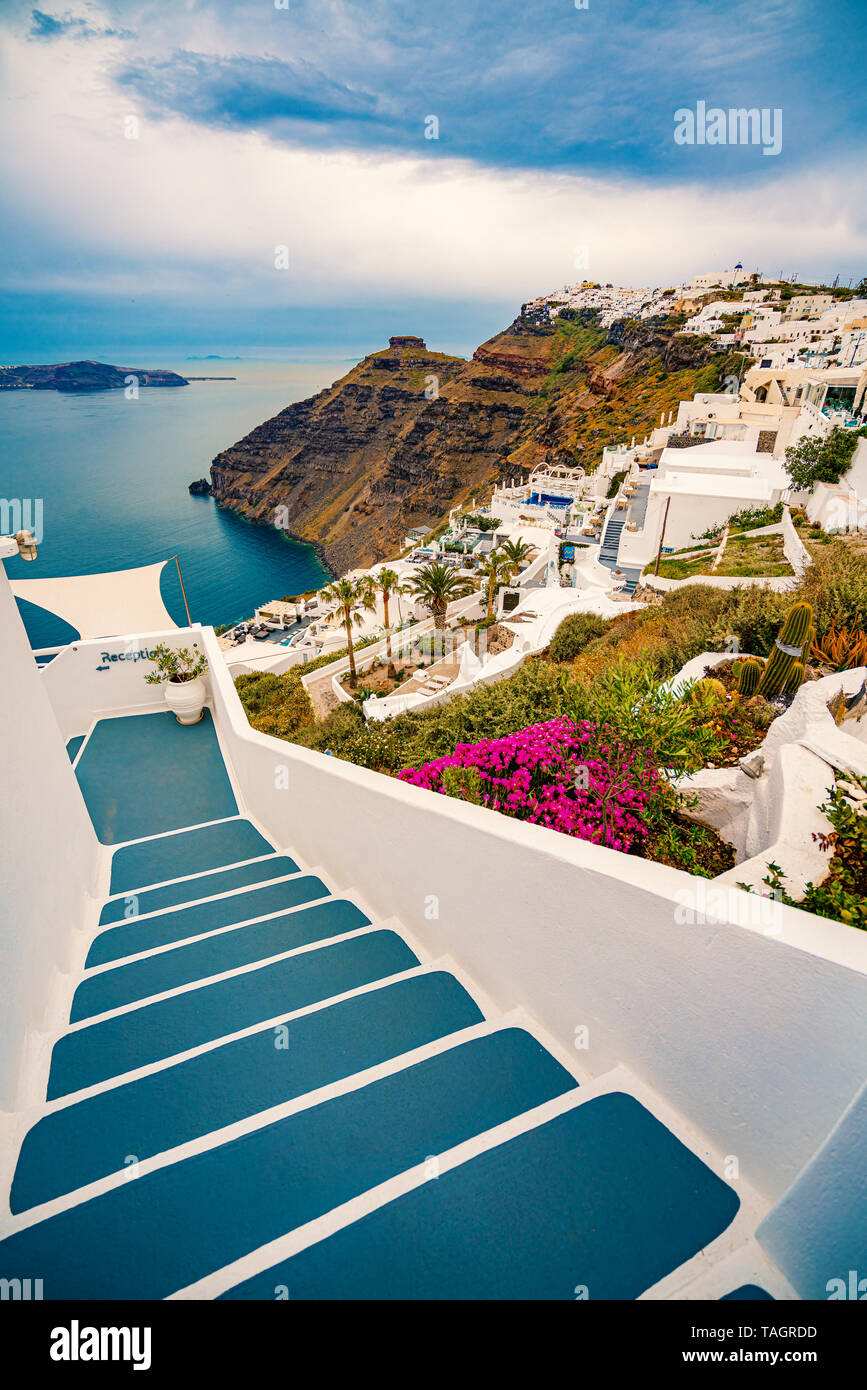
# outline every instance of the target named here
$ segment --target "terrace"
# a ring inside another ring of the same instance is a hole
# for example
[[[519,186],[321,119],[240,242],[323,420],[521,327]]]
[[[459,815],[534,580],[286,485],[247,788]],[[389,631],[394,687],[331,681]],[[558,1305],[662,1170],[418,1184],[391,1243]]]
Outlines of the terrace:
[[[251,730],[209,628],[75,643],[37,670],[6,585],[0,581],[0,626],[6,659],[0,691],[12,782],[25,777],[30,795],[3,818],[8,913],[4,974],[16,987],[3,1020],[1,1062],[8,1202],[0,1243],[0,1275],[42,1278],[47,1298],[269,1298],[283,1284],[298,1298],[572,1298],[578,1276],[594,1298],[724,1298],[754,1286],[771,1298],[821,1297],[828,1268],[850,1268],[860,1237],[845,1154],[860,1122],[866,981],[855,932],[780,907],[778,932],[768,936],[750,915],[758,901],[732,887],[728,908],[686,925],[676,910],[691,877],[410,786]],[[132,662],[98,673],[102,653],[126,651],[130,643],[199,643],[209,659],[207,713],[200,724],[182,729]],[[803,1036],[810,1036],[816,1085],[803,1086]],[[776,1010],[772,1048],[766,1047],[768,1000],[798,1002]],[[726,1172],[732,1133],[738,1134],[739,1180]],[[135,1134],[135,1166],[124,1159]]]

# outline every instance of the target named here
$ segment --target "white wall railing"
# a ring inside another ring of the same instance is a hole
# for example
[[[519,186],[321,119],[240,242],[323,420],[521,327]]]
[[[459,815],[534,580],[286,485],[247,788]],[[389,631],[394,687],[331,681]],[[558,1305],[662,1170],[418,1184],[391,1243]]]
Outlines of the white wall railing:
[[[567,1049],[586,1039],[581,1058],[592,1076],[620,1062],[666,1097],[721,1153],[737,1153],[744,1178],[771,1200],[784,1192],[837,1122],[863,1083],[863,1060],[867,1046],[867,939],[851,928],[776,904],[769,924],[765,901],[728,885],[722,902],[707,881],[432,793],[252,730],[211,630],[201,634],[210,661],[209,682],[216,728],[242,805],[280,847],[295,849],[306,863],[325,865],[337,889],[354,890],[378,918],[399,917],[434,959],[449,953],[502,1010],[522,1005]],[[97,701],[93,713],[124,713],[140,705],[141,668],[111,678],[93,673],[103,643],[79,643],[65,660],[66,679],[52,681],[51,691],[61,728],[81,719],[88,689]],[[809,1040],[809,1070],[816,1084],[804,1085],[805,1038]],[[201,630],[172,633],[181,645]]]
[[[588,1028],[587,1067],[596,1074],[619,1060],[666,1095],[725,1153],[737,1148],[744,1174],[769,1197],[780,1195],[825,1137],[861,1086],[867,1037],[867,941],[848,927],[777,905],[773,929],[753,924],[764,900],[729,887],[724,904],[706,913],[708,883],[684,873],[510,819],[251,730],[227,672],[218,666],[212,683],[217,727],[247,805],[281,846],[296,848],[309,863],[326,863],[339,887],[356,889],[379,917],[398,916],[434,956],[449,953],[503,1009],[525,1005],[565,1048],[575,1046],[576,1030]],[[811,1069],[822,1085],[804,1087],[804,1037],[810,1038]]]
[[[788,505],[784,505],[783,510],[782,524],[783,546],[785,556],[798,578],[802,577],[807,568],[812,564],[812,557],[802,541],[792,519]]]

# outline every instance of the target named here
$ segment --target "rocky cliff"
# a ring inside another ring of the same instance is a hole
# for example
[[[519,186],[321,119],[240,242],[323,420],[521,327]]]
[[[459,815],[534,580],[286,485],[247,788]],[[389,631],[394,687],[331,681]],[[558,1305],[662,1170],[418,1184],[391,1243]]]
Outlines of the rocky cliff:
[[[478,348],[470,361],[430,351],[419,337],[393,337],[386,350],[371,354],[327,390],[288,407],[215,458],[210,473],[217,502],[255,522],[274,525],[317,546],[327,566],[336,573],[395,555],[409,527],[435,524],[452,505],[483,494],[494,482],[520,476],[544,458],[595,467],[604,443],[620,441],[624,428],[640,434],[685,395],[698,377],[716,380],[720,362],[712,347],[673,339],[674,328],[613,325],[619,332],[599,330],[592,315],[562,315],[552,324],[524,311],[509,328]],[[621,427],[621,413],[633,423]]]
[[[469,361],[428,350],[421,338],[391,338],[388,349],[370,355],[329,388],[280,412],[212,461],[211,474],[214,494],[219,502],[253,521],[279,525],[300,539],[317,544],[328,567],[335,572],[388,557],[400,549],[408,527],[433,524],[458,500],[468,499],[500,477],[533,395],[551,365],[549,343],[528,339],[515,325],[493,343],[507,340],[507,348]]]

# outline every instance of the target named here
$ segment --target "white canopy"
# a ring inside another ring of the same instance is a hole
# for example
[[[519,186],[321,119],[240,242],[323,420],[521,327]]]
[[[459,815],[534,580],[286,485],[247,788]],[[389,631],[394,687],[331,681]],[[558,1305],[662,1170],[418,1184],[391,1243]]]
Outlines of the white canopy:
[[[118,571],[79,576],[10,581],[10,586],[15,596],[56,614],[76,629],[83,640],[142,632],[153,632],[177,626],[165,608],[160,592],[160,577],[167,560],[155,564]]]

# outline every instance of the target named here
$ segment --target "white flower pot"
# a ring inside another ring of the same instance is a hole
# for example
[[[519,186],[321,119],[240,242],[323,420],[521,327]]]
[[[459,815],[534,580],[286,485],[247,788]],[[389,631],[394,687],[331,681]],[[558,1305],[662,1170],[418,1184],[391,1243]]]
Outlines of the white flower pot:
[[[186,725],[194,724],[201,719],[207,693],[205,682],[198,676],[192,680],[183,682],[174,682],[170,680],[165,682],[165,696],[167,705],[175,714],[180,723]]]

